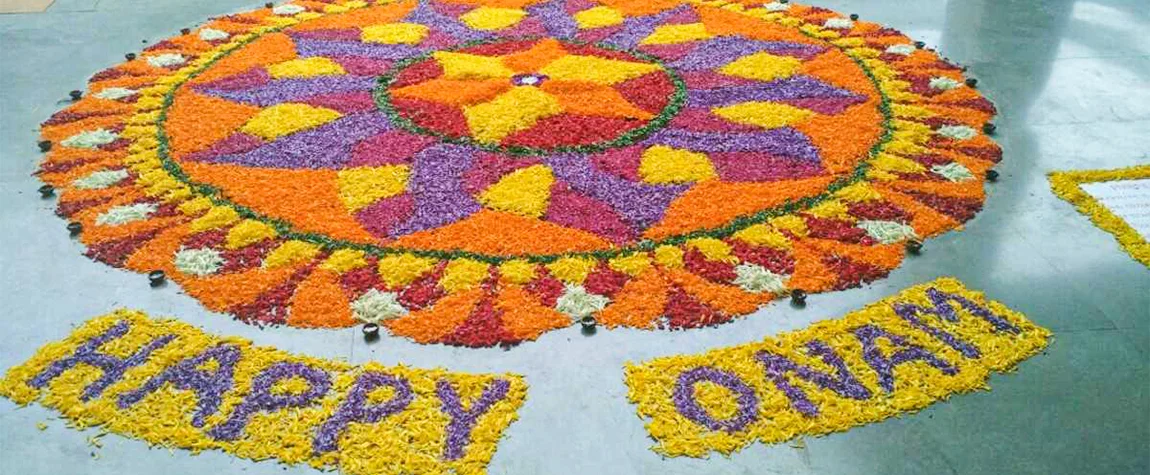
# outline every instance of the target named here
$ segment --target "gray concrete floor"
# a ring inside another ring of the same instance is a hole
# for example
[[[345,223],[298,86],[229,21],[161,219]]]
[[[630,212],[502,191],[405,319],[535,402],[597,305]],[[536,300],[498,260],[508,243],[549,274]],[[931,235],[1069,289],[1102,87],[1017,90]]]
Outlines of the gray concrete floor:
[[[152,291],[144,277],[88,261],[52,212],[53,202],[40,200],[33,177],[37,124],[57,109],[69,90],[81,88],[88,76],[138,49],[210,16],[253,8],[262,3],[247,0],[59,0],[44,14],[0,15],[0,316],[0,370],[23,362],[42,344],[66,335],[71,326],[121,305],[179,317],[212,332],[241,335],[262,344],[321,357],[479,371],[515,371],[527,375],[531,388],[519,421],[510,428],[490,467],[492,474],[772,473],[997,474],[1146,474],[1150,466],[1150,271],[1124,254],[1111,237],[1051,194],[1044,173],[1056,169],[1120,167],[1150,161],[1150,11],[1145,0],[1019,0],[821,1],[821,5],[901,29],[969,67],[984,92],[1001,108],[999,138],[1005,150],[1001,181],[991,186],[987,208],[962,231],[929,241],[925,254],[909,260],[888,278],[863,289],[812,296],[805,311],[777,304],[741,321],[713,329],[676,333],[611,331],[584,338],[576,328],[553,332],[509,352],[422,346],[390,337],[368,347],[354,331],[259,330],[206,311],[174,286]],[[1016,373],[991,378],[992,391],[957,397],[914,415],[806,441],[805,447],[753,445],[730,457],[662,459],[648,449],[650,441],[624,394],[622,362],[740,343],[843,314],[906,287],[943,275],[954,275],[1053,330],[1057,338],[1047,352],[1024,363]],[[54,413],[37,406],[18,410],[9,400],[0,400],[0,475],[83,474],[317,473],[312,469],[238,460],[218,451],[200,454],[152,449],[142,442],[109,435],[98,449],[85,443],[94,432],[69,430]]]

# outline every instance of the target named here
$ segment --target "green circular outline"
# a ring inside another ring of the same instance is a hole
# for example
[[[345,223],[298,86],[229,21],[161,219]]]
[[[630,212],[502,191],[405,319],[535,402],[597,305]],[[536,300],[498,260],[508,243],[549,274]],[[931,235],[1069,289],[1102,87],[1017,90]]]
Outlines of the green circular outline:
[[[443,260],[465,258],[489,264],[499,264],[506,261],[519,260],[544,264],[568,257],[587,257],[597,259],[607,259],[638,252],[649,252],[662,245],[679,245],[689,240],[706,237],[719,238],[727,237],[746,227],[812,207],[830,198],[836,192],[861,180],[870,168],[869,162],[893,139],[891,100],[883,90],[879,80],[863,61],[847,54],[866,75],[874,86],[880,98],[879,109],[883,116],[883,134],[851,174],[836,178],[822,193],[794,200],[789,199],[780,205],[736,218],[722,226],[697,230],[655,241],[645,239],[623,248],[553,254],[535,254],[500,256],[457,250],[451,251],[388,247],[336,239],[320,234],[295,231],[292,224],[283,220],[265,216],[248,207],[237,204],[223,197],[219,187],[193,181],[171,157],[169,140],[164,130],[168,112],[174,101],[175,94],[183,85],[208,69],[218,61],[240,50],[250,43],[271,33],[278,33],[294,25],[286,25],[273,28],[244,39],[233,48],[205,63],[201,68],[175,83],[165,95],[156,122],[157,153],[162,166],[172,177],[186,185],[197,194],[208,198],[213,204],[232,208],[243,218],[260,221],[273,227],[281,238],[304,241],[315,244],[326,250],[351,249],[377,256],[393,254],[407,254]],[[796,28],[805,35],[842,50],[845,49],[812,34]]]
[[[398,128],[422,135],[431,136],[447,143],[474,147],[482,150],[516,156],[539,156],[557,153],[594,153],[610,149],[628,146],[665,127],[685,105],[687,92],[686,83],[677,73],[658,58],[641,52],[628,50],[609,45],[555,38],[561,42],[582,46],[592,46],[606,50],[627,53],[637,58],[657,65],[670,79],[674,89],[666,106],[643,126],[628,131],[610,140],[583,145],[567,145],[548,148],[485,144],[468,137],[445,134],[418,125],[397,110],[391,100],[390,86],[404,69],[417,63],[428,60],[438,51],[458,51],[480,45],[519,41],[537,41],[548,37],[522,36],[521,37],[493,38],[468,41],[449,49],[433,51],[404,59],[394,64],[389,72],[380,77],[372,95],[376,104]]]

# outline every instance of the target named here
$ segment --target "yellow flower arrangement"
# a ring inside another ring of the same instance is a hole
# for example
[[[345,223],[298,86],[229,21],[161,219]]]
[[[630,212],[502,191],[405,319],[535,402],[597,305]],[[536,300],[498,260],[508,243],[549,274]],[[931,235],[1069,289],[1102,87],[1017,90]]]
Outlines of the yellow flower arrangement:
[[[652,449],[663,455],[702,457],[713,451],[728,454],[754,441],[778,443],[803,435],[823,435],[915,411],[959,393],[988,388],[986,381],[991,372],[1010,371],[1015,365],[1045,348],[1052,333],[1031,323],[1021,314],[968,289],[954,278],[942,278],[911,288],[839,319],[820,322],[807,328],[754,343],[709,351],[703,354],[665,357],[626,366],[625,375],[629,400],[636,404],[639,415],[650,420],[645,427],[657,443]]]
[[[275,458],[287,464],[306,463],[318,468],[337,468],[347,474],[483,474],[505,429],[518,418],[516,412],[525,399],[526,387],[520,375],[466,374],[368,363],[357,367],[343,362],[292,355],[239,338],[212,336],[182,322],[152,319],[140,312],[120,310],[87,322],[62,341],[46,345],[24,364],[12,368],[0,382],[0,394],[23,406],[36,401],[59,411],[76,427],[100,426],[105,430],[161,446],[192,450],[219,449],[236,456],[256,460]]]

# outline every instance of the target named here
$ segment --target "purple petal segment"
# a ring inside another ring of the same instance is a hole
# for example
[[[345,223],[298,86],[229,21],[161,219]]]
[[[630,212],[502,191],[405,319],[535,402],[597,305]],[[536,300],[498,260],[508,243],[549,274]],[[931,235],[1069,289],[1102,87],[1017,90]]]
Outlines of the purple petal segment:
[[[744,56],[759,52],[766,52],[778,55],[793,56],[802,59],[809,59],[826,50],[823,47],[786,42],[772,42],[751,40],[740,37],[724,36],[703,42],[696,48],[681,59],[670,64],[673,68],[688,71],[711,70],[722,66]]]
[[[750,101],[784,101],[796,99],[815,98],[842,98],[857,97],[861,100],[866,100],[849,91],[835,87],[813,78],[804,76],[797,76],[764,83],[703,90],[689,90],[687,103],[691,107],[714,107],[723,106]]]
[[[225,91],[244,90],[262,86],[271,81],[271,77],[264,67],[254,67],[246,72],[230,76],[195,87],[200,90],[214,90]]]
[[[371,91],[377,81],[374,77],[346,76],[327,76],[303,79],[281,79],[251,88],[242,90],[227,90],[204,88],[202,92],[233,101],[256,105],[264,107],[286,102],[300,101],[314,95],[350,92]]]
[[[360,41],[361,37],[361,31],[357,28],[346,28],[342,29],[299,30],[293,30],[288,32],[293,40],[306,39],[335,40],[348,41]]]
[[[768,154],[749,152],[710,154],[711,161],[720,177],[725,181],[732,182],[761,182],[804,178],[816,176],[824,172],[820,163],[788,157],[774,157]]]
[[[687,189],[689,185],[649,185],[632,182],[617,176],[609,174],[595,168],[586,156],[571,154],[558,154],[547,158],[546,163],[551,166],[557,178],[566,182],[575,190],[583,194],[608,204],[634,226],[638,229],[644,229],[661,219],[669,203]]]
[[[213,144],[207,149],[187,154],[184,159],[192,161],[211,161],[212,158],[223,155],[230,155],[239,154],[253,150],[265,144],[264,141],[254,136],[242,133],[235,133],[230,136]]]
[[[340,168],[351,159],[353,145],[366,138],[390,129],[391,125],[384,113],[374,112],[367,114],[350,115],[313,129],[286,136],[263,147],[239,155],[225,155],[205,160],[217,163],[229,163],[256,167],[279,168]]]
[[[606,39],[603,43],[626,49],[635,48],[642,39],[650,35],[656,27],[665,22],[667,18],[690,10],[691,6],[683,5],[673,9],[664,11],[653,15],[627,18],[622,25],[622,29]]]
[[[557,38],[573,38],[578,32],[578,26],[572,17],[566,12],[564,0],[552,0],[544,3],[531,6],[527,10],[531,16],[539,18],[550,36]]]
[[[415,155],[407,188],[415,200],[413,216],[405,222],[394,227],[391,233],[396,236],[412,233],[445,225],[462,219],[478,211],[481,207],[463,188],[463,175],[471,166],[474,156],[474,149],[457,145],[441,144],[426,148]]]
[[[425,52],[425,48],[404,44],[373,44],[349,41],[337,41],[316,39],[298,38],[295,41],[297,52],[302,57],[363,57],[377,59],[397,60],[417,55]]]
[[[760,132],[746,133],[721,133],[697,132],[678,129],[666,129],[658,132],[644,141],[645,145],[662,145],[704,153],[741,152],[761,152],[783,157],[790,157],[820,163],[818,151],[806,136],[793,128],[783,127]]]

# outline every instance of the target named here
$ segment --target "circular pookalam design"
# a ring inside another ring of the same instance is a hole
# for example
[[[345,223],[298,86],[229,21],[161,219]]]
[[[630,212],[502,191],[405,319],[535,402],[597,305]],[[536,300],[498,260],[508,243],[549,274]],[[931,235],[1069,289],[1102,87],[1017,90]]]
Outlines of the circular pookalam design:
[[[255,323],[336,328],[371,321],[418,342],[482,346],[512,344],[592,316],[602,325],[677,329],[722,324],[793,290],[817,292],[849,288],[883,277],[903,260],[905,243],[958,228],[982,207],[984,174],[1002,155],[982,130],[996,112],[955,67],[896,31],[815,7],[781,3],[602,0],[411,0],[387,2],[300,1],[216,19],[146,49],[140,56],[93,76],[86,96],[43,123],[42,137],[53,144],[38,175],[61,190],[58,214],[80,224],[89,257],[140,272],[162,270],[207,307]]]

